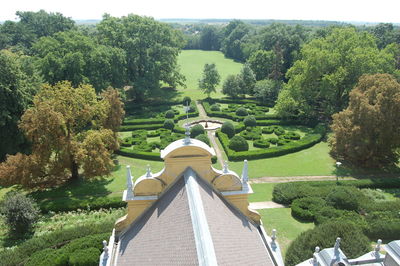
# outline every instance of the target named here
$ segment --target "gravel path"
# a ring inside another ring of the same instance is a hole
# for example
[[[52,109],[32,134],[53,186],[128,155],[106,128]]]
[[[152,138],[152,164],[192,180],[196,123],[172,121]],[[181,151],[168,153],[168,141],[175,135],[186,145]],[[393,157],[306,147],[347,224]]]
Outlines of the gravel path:
[[[200,119],[207,119],[209,118],[206,113],[203,107],[199,101],[196,101],[196,105],[199,112],[199,115]]]
[[[221,151],[219,148],[219,147],[216,142],[215,132],[209,131],[208,130],[207,134],[209,138],[212,145],[213,146],[216,153],[217,158],[222,168],[223,168],[224,161],[223,158]]]
[[[260,209],[279,208],[287,208],[287,206],[273,202],[274,201],[267,201],[263,202],[253,202],[249,204],[249,206],[250,208],[255,210]]]

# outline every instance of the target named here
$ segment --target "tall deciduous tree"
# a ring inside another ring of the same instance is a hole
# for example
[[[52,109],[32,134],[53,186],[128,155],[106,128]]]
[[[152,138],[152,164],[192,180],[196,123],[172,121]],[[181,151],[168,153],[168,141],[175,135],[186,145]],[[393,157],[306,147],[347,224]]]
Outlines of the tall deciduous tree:
[[[53,36],[41,38],[33,47],[34,52],[38,59],[38,66],[46,81],[52,84],[64,80],[69,80],[75,86],[83,82],[87,82],[93,85],[99,92],[109,86],[118,87],[125,85],[126,75],[126,55],[124,50],[108,46],[99,45],[92,39],[76,31],[68,31],[54,34]]]
[[[399,153],[397,149],[400,148],[400,84],[390,74],[362,75],[357,86],[350,92],[350,100],[348,108],[341,112],[333,116],[333,123],[332,125],[333,135],[330,141],[333,155],[339,159],[348,161],[358,166],[367,167],[374,167],[398,162]]]
[[[179,73],[179,69],[177,63],[177,57],[183,45],[183,37],[178,31],[174,30],[167,24],[156,21],[151,18],[134,15],[130,15],[120,18],[111,17],[110,15],[105,15],[102,21],[97,25],[99,42],[105,45],[119,48],[124,50],[126,54],[126,66],[127,80],[132,86],[136,100],[143,100],[146,95],[151,95],[151,93],[159,88],[161,83],[165,83],[172,87],[179,85],[184,85],[185,78]]]
[[[204,91],[205,94],[209,97],[212,92],[216,92],[216,87],[220,82],[220,76],[218,72],[214,63],[210,64],[205,64],[203,72],[202,77],[199,81],[199,88]]]
[[[248,64],[245,64],[238,75],[239,85],[240,89],[240,93],[244,95],[245,94],[253,94],[253,90],[256,82],[255,76],[252,70]]]
[[[224,82],[222,90],[222,93],[229,96],[233,98],[237,98],[240,93],[241,95],[241,90],[239,84],[240,82],[237,75],[228,75]]]
[[[25,56],[19,56],[6,50],[1,50],[0,53],[0,162],[5,159],[6,154],[14,154],[21,151],[25,151],[28,147],[26,141],[18,128],[18,122],[21,116],[27,107],[31,102],[34,95],[39,86],[40,80],[34,70],[30,71],[30,64],[29,59]]]
[[[273,62],[274,56],[274,55],[273,51],[258,50],[249,57],[248,61],[247,61],[253,71],[254,75],[255,73],[256,80],[262,80],[267,78],[272,71],[271,70]]]
[[[50,186],[71,179],[78,178],[80,168],[84,177],[90,177],[109,174],[112,166],[111,153],[118,148],[118,142],[114,130],[121,124],[123,112],[121,104],[117,98],[117,93],[110,89],[104,92],[101,101],[97,98],[94,88],[89,85],[81,85],[77,87],[73,87],[70,82],[60,82],[53,86],[45,85],[34,99],[33,106],[26,111],[22,117],[20,125],[26,136],[32,143],[32,153],[28,155],[18,154],[14,156],[8,156],[7,161],[0,165],[0,183],[5,184],[21,184],[25,186]]]
[[[292,68],[288,71],[287,76],[289,80],[288,84],[279,96],[276,107],[277,111],[282,115],[286,116],[296,115],[310,119],[329,119],[332,114],[342,110],[347,107],[349,92],[355,85],[361,75],[373,73],[393,73],[395,62],[393,55],[385,51],[379,51],[376,45],[374,38],[369,34],[365,32],[359,33],[353,28],[343,28],[339,29],[334,29],[331,34],[324,38],[316,39],[304,46],[301,51],[301,59],[295,62]],[[297,106],[295,111],[294,106]]]

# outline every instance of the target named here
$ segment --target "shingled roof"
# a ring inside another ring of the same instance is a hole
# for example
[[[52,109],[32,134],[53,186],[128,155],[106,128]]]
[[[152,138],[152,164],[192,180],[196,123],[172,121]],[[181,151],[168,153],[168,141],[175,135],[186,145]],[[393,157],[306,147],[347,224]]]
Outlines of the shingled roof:
[[[157,201],[138,218],[119,238],[116,257],[114,261],[116,265],[245,265],[274,265],[260,232],[260,228],[232,205],[206,181],[197,175],[192,169],[188,168],[160,197]]]

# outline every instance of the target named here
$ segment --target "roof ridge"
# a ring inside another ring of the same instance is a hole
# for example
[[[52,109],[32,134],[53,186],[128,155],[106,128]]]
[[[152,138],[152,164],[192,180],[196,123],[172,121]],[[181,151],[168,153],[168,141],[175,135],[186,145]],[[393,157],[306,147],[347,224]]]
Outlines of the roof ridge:
[[[185,186],[187,193],[189,207],[195,239],[197,253],[198,257],[199,265],[217,265],[217,261],[213,242],[206,215],[204,209],[202,199],[199,190],[199,185],[197,179],[199,178],[193,169],[189,167],[184,171]]]

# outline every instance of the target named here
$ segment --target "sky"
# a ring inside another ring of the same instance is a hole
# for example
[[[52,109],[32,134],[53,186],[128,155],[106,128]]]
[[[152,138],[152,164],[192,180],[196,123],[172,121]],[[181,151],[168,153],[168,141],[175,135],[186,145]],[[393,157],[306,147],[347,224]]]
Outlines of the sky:
[[[48,12],[58,12],[75,20],[96,19],[101,19],[104,12],[117,17],[124,16],[130,13],[152,17],[156,19],[167,18],[194,18],[199,19],[203,18],[242,19],[267,19],[322,20],[356,22],[385,22],[400,23],[400,0],[280,0],[193,0],[96,0],[12,0],[1,3],[0,12],[0,21],[11,20],[16,20],[15,11],[36,11],[43,9]]]

